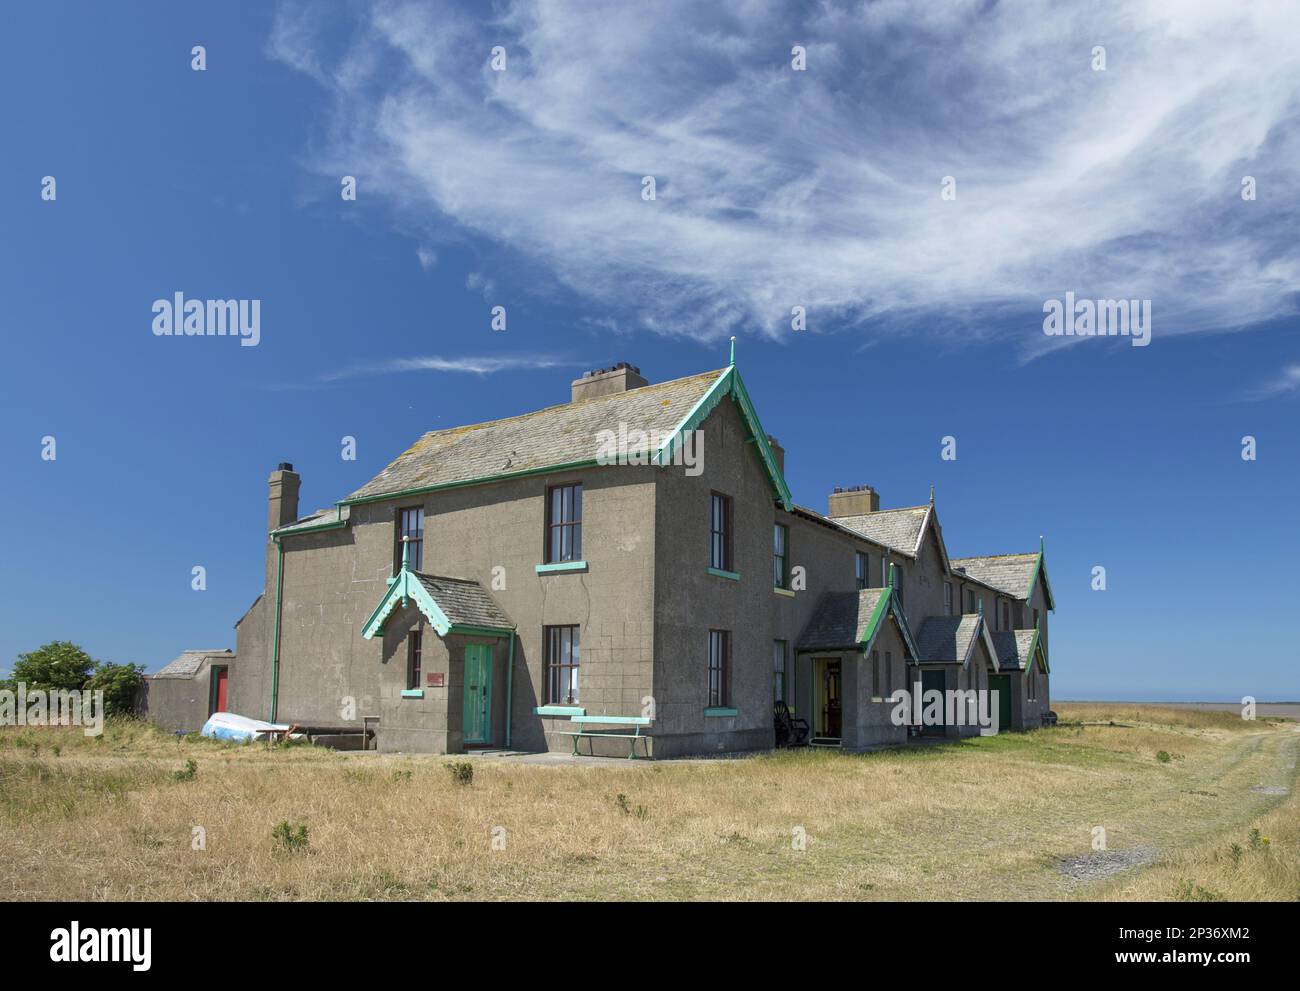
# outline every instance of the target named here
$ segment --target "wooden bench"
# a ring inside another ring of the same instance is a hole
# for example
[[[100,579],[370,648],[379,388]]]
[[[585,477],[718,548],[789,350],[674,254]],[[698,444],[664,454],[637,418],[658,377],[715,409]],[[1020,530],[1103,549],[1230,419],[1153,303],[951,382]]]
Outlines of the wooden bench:
[[[570,735],[573,740],[572,756],[579,756],[578,741],[584,737],[593,740],[598,737],[629,739],[629,750],[628,759],[636,759],[635,746],[637,740],[649,740],[640,734],[640,727],[651,725],[652,719],[648,717],[573,715],[568,717],[570,722],[578,726],[578,730],[558,731],[563,735]],[[584,727],[601,725],[626,728],[631,726],[632,732],[616,730],[590,729]],[[645,749],[648,758],[648,742]],[[591,755],[594,756],[594,742]]]

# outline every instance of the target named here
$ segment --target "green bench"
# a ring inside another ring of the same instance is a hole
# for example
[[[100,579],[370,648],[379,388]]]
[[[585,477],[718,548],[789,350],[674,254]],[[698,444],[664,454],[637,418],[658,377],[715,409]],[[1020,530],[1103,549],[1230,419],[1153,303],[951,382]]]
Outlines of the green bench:
[[[598,737],[629,739],[629,750],[628,759],[636,759],[635,746],[637,741],[650,739],[640,734],[641,727],[652,725],[652,719],[648,717],[575,715],[570,715],[568,720],[579,727],[575,730],[559,731],[563,735],[570,735],[573,740],[572,756],[579,756],[578,741],[584,737],[593,740]],[[621,729],[597,729],[585,727],[598,725],[618,727]],[[625,732],[626,728],[631,728],[633,732]],[[645,749],[648,758],[648,742]],[[592,746],[594,757],[594,742]]]

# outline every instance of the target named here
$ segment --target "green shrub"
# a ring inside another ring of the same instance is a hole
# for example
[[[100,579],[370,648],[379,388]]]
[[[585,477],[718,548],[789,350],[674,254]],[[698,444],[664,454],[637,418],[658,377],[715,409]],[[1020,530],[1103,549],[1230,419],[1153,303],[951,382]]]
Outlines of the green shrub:
[[[176,781],[187,781],[195,779],[197,769],[197,764],[195,760],[187,758],[186,765],[183,769],[177,770],[172,772],[172,779]]]
[[[280,849],[290,852],[294,852],[306,849],[308,845],[308,830],[306,824],[291,825],[288,820],[282,820],[272,829],[272,839],[278,844]]]
[[[468,786],[472,784],[474,773],[473,763],[467,761],[457,761],[446,765],[454,783],[464,786]]]

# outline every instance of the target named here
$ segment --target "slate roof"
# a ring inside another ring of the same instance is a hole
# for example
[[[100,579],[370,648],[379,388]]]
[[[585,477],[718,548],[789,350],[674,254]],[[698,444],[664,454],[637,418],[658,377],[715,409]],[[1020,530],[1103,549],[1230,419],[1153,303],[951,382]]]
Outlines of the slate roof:
[[[1019,599],[1026,599],[1039,555],[1035,553],[982,556],[950,559],[953,569],[965,568],[967,574],[982,582]]]
[[[981,616],[975,613],[956,616],[932,616],[925,619],[916,638],[920,662],[964,662],[979,628]]]
[[[228,649],[217,649],[213,650],[187,650],[150,677],[155,678],[169,678],[184,679],[193,678],[208,659],[229,661],[235,657],[234,653]]]
[[[335,506],[325,509],[320,509],[311,514],[276,529],[273,533],[278,534],[285,534],[298,532],[322,525],[338,522],[340,518],[339,511]],[[350,507],[342,506],[341,520],[346,522],[350,514]]]
[[[991,634],[997,651],[999,670],[1006,671],[1024,670],[1030,658],[1030,653],[1036,632],[1035,630],[1017,630],[1013,631],[998,631]]]
[[[429,575],[417,572],[410,572],[433,598],[453,626],[457,625],[502,628],[509,629],[513,624],[488,593],[478,582],[472,580]]]
[[[796,645],[797,650],[821,650],[846,649],[858,646],[864,638],[871,619],[886,589],[869,588],[857,591],[836,591],[824,593]]]
[[[552,468],[571,463],[595,460],[598,450],[597,433],[603,430],[618,432],[622,423],[629,433],[638,430],[669,437],[726,369],[721,369],[614,394],[589,398],[509,418],[427,432],[386,468],[347,498],[351,501],[380,497],[401,491],[469,481],[487,476]]]
[[[910,556],[915,554],[929,505],[922,506],[883,510],[867,514],[831,518],[834,522],[857,532],[876,542]]]

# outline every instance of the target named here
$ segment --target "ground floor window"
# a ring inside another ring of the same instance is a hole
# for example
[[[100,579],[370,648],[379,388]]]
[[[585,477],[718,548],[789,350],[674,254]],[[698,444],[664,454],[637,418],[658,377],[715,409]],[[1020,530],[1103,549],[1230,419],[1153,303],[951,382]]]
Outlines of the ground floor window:
[[[713,707],[727,706],[729,697],[730,633],[724,630],[710,630],[708,651],[708,706]]]
[[[552,626],[544,628],[545,656],[548,690],[548,704],[573,704],[579,701],[580,634],[578,625],[568,626]]]
[[[787,642],[783,640],[775,640],[773,650],[774,690],[774,702],[788,702],[786,688],[787,668]]]
[[[422,631],[414,630],[409,633],[407,641],[407,674],[406,685],[407,689],[416,689],[420,687],[421,679],[422,653]]]

